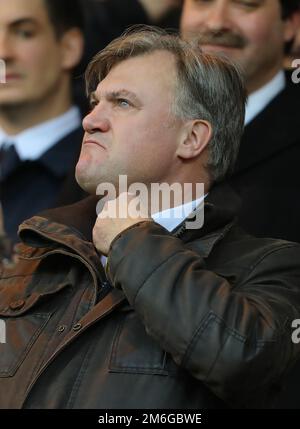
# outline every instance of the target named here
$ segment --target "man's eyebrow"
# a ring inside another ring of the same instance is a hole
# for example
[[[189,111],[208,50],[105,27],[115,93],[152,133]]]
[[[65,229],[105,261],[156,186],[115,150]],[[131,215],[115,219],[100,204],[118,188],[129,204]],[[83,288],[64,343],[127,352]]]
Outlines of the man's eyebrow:
[[[141,103],[140,99],[138,97],[134,92],[126,90],[127,89],[120,89],[122,90],[110,91],[106,92],[102,95],[108,100],[114,100],[121,97],[127,97],[131,99],[133,101],[140,105]],[[92,91],[94,92],[91,92],[90,97],[89,96],[90,101],[99,101],[99,97],[97,95],[96,91]],[[101,94],[100,97],[101,99]]]
[[[123,89],[115,91],[107,92],[106,95],[107,98],[116,98],[124,96],[127,97],[132,98],[130,99],[137,101],[139,104],[140,102],[136,94],[133,92]]]
[[[37,24],[37,20],[31,17],[23,17],[18,19],[17,19],[13,21],[9,24],[11,28],[12,27],[16,27],[27,24]]]

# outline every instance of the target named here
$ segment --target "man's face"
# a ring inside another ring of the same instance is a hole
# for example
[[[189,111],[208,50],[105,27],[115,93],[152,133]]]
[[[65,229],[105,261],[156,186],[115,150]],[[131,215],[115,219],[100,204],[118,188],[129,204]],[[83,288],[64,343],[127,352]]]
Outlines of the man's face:
[[[284,47],[285,42],[293,37],[293,29],[290,20],[283,21],[281,17],[281,6],[279,0],[185,0],[181,21],[181,30],[183,37],[188,39],[194,36],[201,36],[201,47],[207,52],[222,52],[241,65],[245,73],[249,92],[259,88],[272,78],[282,66]]]
[[[128,59],[116,65],[100,83],[92,96],[93,110],[83,119],[83,125],[85,132],[81,153],[76,169],[76,178],[81,187],[91,193],[95,193],[97,186],[101,183],[107,182],[117,186],[119,175],[128,175],[128,184],[139,182],[148,185],[154,182],[169,182],[175,179],[177,166],[176,149],[182,125],[182,121],[176,118],[169,112],[174,99],[176,75],[175,61],[172,54],[162,51],[158,51],[147,55]]]
[[[43,0],[0,0],[0,58],[6,62],[6,83],[0,85],[0,106],[12,106],[44,100],[58,89],[63,72],[61,43],[57,40]]]

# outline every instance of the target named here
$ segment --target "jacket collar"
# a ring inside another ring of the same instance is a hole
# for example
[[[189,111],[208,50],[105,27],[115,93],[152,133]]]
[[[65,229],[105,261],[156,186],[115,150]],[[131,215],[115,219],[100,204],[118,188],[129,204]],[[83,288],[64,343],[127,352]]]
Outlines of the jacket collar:
[[[73,205],[49,210],[24,222],[19,229],[20,237],[27,246],[20,244],[22,256],[32,261],[30,268],[32,273],[39,263],[39,259],[46,256],[59,246],[62,251],[81,256],[92,268],[95,276],[101,281],[107,281],[100,261],[100,257],[92,243],[92,230],[96,220],[96,205],[99,197],[91,196]],[[222,239],[234,222],[239,204],[239,199],[227,184],[220,184],[213,187],[210,191],[204,206],[204,226],[198,230],[184,230],[180,238],[203,257],[207,257],[217,242]],[[0,288],[0,315],[21,315],[34,305],[42,295],[56,293],[58,289],[63,288],[66,284],[57,285],[41,292],[27,295],[27,291],[22,282],[15,282],[15,273],[14,271],[9,295],[7,293],[8,287]],[[101,317],[116,306],[125,300],[125,295],[120,291],[113,289],[102,304],[93,310],[95,314],[91,319]],[[174,234],[178,234],[183,228],[183,223]],[[10,282],[10,276],[8,272],[6,281]],[[21,308],[16,308],[17,304]],[[195,238],[199,238],[198,242]]]
[[[209,192],[204,205],[204,222],[202,227],[198,229],[185,229],[185,220],[173,233],[187,243],[197,238],[203,240],[204,236],[207,239],[212,236],[221,235],[227,230],[228,226],[234,224],[237,220],[237,214],[241,205],[241,200],[233,190],[227,183],[222,183],[214,186]],[[203,207],[199,206],[195,211],[203,210]]]
[[[100,257],[92,242],[92,233],[93,227],[96,221],[96,204],[99,199],[93,195],[73,205],[58,208],[45,211],[27,220],[19,226],[19,235],[21,239],[26,246],[19,245],[19,254],[24,257],[29,258],[35,258],[39,255],[47,253],[58,246],[62,249],[78,255],[88,263],[101,281],[105,281],[105,277],[104,270],[100,261]]]
[[[96,252],[92,242],[92,232],[96,219],[96,207],[99,197],[91,196],[73,205],[52,209],[44,212],[24,222],[19,229],[19,234],[23,242],[33,247],[44,247],[58,243],[74,249],[79,245],[86,250]],[[180,237],[184,242],[188,242],[196,238],[200,238],[225,228],[236,219],[236,214],[240,206],[240,199],[226,182],[215,186],[211,189],[204,205],[204,224],[201,229],[193,230],[185,230],[185,220],[173,233]]]

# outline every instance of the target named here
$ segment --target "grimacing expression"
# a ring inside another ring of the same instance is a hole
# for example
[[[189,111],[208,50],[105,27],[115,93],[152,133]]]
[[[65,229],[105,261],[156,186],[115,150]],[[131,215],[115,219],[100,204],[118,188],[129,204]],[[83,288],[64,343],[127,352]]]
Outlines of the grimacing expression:
[[[0,58],[6,62],[6,83],[0,86],[0,106],[32,103],[47,99],[49,95],[58,91],[61,83],[63,72],[70,69],[73,65],[66,60],[65,52],[64,39],[57,39],[43,0],[0,0]]]
[[[200,44],[203,50],[214,53],[224,53],[241,66],[245,74],[248,88],[251,92],[269,81],[280,69],[282,65],[285,43],[294,37],[294,28],[290,19],[282,20],[280,0],[185,0],[181,20],[181,33],[184,38],[189,39],[200,36]]]
[[[128,175],[128,184],[139,182],[147,184],[172,180],[176,177],[176,148],[180,133],[182,121],[174,118],[170,111],[170,107],[174,99],[176,72],[175,60],[172,54],[164,51],[157,51],[153,53],[127,59],[114,66],[108,74],[98,85],[91,99],[92,111],[83,119],[83,125],[85,132],[80,156],[76,169],[76,178],[81,187],[89,192],[94,193],[100,183],[110,183],[117,187],[119,175]]]

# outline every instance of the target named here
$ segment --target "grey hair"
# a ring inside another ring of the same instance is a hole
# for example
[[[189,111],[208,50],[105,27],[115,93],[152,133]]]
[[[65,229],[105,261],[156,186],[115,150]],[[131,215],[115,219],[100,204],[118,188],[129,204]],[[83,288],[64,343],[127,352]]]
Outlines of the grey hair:
[[[207,54],[202,52],[197,41],[189,42],[183,40],[177,35],[172,35],[159,28],[147,26],[130,28],[120,37],[114,40],[105,48],[96,55],[89,64],[85,74],[87,95],[89,96],[97,87],[100,81],[104,79],[115,65],[129,58],[149,54],[159,50],[171,52],[176,59],[177,71],[177,80],[173,106],[171,106],[172,113],[177,117],[183,120],[192,120],[201,119],[210,122],[214,134],[209,144],[209,159],[207,169],[213,182],[221,181],[232,172],[237,156],[240,142],[244,127],[245,105],[247,97],[243,79],[239,70],[230,60],[224,57]]]

